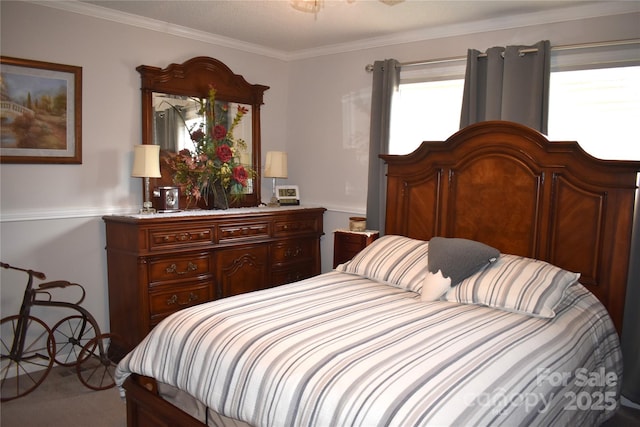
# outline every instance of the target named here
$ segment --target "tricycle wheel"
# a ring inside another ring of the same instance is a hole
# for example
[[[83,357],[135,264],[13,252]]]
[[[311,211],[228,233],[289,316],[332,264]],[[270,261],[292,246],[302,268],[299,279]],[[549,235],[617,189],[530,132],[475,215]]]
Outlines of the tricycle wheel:
[[[27,322],[26,329],[27,333],[21,350],[13,346],[14,338],[19,329],[18,325],[22,316],[15,315],[0,320],[0,348],[1,354],[0,367],[1,401],[5,402],[25,395],[36,389],[44,380],[52,368],[54,356],[51,352],[51,331],[43,321],[33,316],[25,316],[22,320]]]
[[[115,369],[117,364],[109,357],[109,348],[114,337],[111,333],[106,333],[97,336],[85,344],[78,358],[76,365],[77,374],[81,382],[87,387],[94,390],[103,390],[115,386]]]
[[[51,353],[55,355],[55,362],[60,365],[65,366],[72,366],[76,364],[83,347],[96,336],[96,331],[94,327],[85,316],[77,315],[73,315],[60,320],[52,329],[53,343],[54,347]]]

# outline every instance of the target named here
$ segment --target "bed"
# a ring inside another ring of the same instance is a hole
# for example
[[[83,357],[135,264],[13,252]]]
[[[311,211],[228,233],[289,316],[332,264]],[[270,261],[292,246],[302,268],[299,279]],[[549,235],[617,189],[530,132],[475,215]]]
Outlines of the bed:
[[[575,142],[550,142],[540,133],[514,123],[496,121],[471,125],[442,142],[427,142],[407,156],[382,156],[387,164],[387,201],[385,235],[336,270],[299,282],[216,301],[180,311],[161,323],[117,366],[117,381],[127,399],[127,425],[219,426],[464,425],[599,425],[613,414],[618,405],[622,366],[618,335],[621,330],[639,162],[601,161],[586,155]]]

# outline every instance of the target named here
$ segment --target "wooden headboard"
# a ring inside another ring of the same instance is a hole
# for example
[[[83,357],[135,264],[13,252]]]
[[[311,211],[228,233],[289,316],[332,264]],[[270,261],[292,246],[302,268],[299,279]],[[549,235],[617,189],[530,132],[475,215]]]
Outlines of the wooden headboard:
[[[405,156],[382,155],[388,166],[388,180],[385,233],[403,235],[428,241],[433,236],[468,238],[494,246],[502,252],[540,259],[568,270],[581,273],[580,281],[604,303],[620,333],[622,325],[630,252],[634,204],[640,162],[599,160],[585,153],[576,142],[550,142],[539,132],[515,123],[500,121],[492,121],[472,125],[458,132],[443,142],[425,142],[414,152]]]

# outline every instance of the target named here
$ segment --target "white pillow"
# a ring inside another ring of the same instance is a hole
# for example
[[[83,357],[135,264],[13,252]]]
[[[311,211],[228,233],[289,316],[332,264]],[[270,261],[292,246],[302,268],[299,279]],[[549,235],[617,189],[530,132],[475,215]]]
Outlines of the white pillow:
[[[436,301],[442,297],[447,292],[451,289],[451,278],[444,276],[440,270],[436,273],[427,272],[424,281],[421,292],[421,301],[426,302]]]
[[[351,260],[336,267],[337,271],[353,274],[415,292],[420,292],[427,269],[428,242],[397,235],[385,235],[376,240],[360,252]]]
[[[555,316],[555,308],[562,298],[566,289],[578,281],[580,274],[567,271],[546,262],[519,256],[502,254],[497,261],[466,279],[446,293],[445,299],[452,302],[482,305],[513,312],[539,317],[550,318]]]

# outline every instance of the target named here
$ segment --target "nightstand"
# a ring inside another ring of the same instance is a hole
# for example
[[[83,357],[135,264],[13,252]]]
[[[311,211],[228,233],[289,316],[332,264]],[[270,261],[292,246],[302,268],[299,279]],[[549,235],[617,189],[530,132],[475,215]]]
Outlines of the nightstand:
[[[378,230],[367,230],[360,232],[339,229],[334,232],[334,258],[333,267],[352,259],[355,255],[378,238],[379,234]]]

